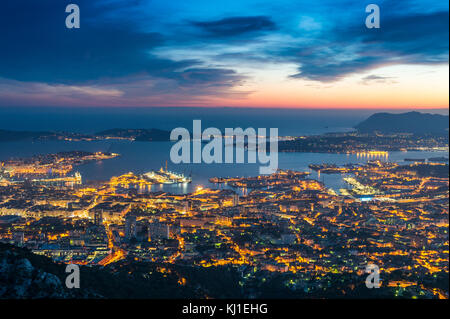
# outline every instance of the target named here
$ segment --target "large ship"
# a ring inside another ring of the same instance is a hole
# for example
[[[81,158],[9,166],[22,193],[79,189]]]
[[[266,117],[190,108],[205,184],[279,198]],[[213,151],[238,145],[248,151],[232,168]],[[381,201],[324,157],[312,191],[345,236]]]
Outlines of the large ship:
[[[142,175],[150,181],[155,184],[169,184],[184,183],[188,183],[192,182],[192,181],[191,177],[181,174],[169,171],[167,168],[167,164],[166,163],[166,168],[161,167],[160,170],[156,171],[151,171]]]

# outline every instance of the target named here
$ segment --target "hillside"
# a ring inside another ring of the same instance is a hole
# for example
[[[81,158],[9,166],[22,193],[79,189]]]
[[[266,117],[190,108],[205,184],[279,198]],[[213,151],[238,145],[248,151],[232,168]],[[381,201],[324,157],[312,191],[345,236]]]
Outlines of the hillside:
[[[75,298],[168,299],[204,298],[208,296],[215,298],[224,298],[239,297],[241,289],[238,284],[239,280],[235,271],[227,267],[196,268],[187,266],[178,266],[167,264],[136,262],[132,260],[124,260],[106,267],[94,266],[80,266],[80,289],[68,289],[65,285],[66,274],[65,269],[66,265],[56,263],[49,258],[34,254],[29,250],[8,244],[0,243],[0,299],[40,299],[45,298],[60,299]]]
[[[127,138],[133,139],[136,141],[170,141],[170,132],[164,130],[154,129],[119,129],[115,128],[117,129],[112,129],[96,133],[95,135],[98,137],[105,138],[111,137]]]
[[[397,114],[387,113],[378,113],[374,114],[364,121],[354,127],[361,133],[371,133],[375,132],[388,133],[410,133],[419,135],[422,134],[448,134],[449,122],[449,116],[434,114],[415,112],[410,112],[406,113]]]
[[[0,142],[7,141],[15,141],[26,140],[41,139],[43,138],[48,139],[52,139],[50,138],[56,139],[59,135],[59,134],[48,132],[39,132],[21,131],[17,131],[1,130],[0,128]]]

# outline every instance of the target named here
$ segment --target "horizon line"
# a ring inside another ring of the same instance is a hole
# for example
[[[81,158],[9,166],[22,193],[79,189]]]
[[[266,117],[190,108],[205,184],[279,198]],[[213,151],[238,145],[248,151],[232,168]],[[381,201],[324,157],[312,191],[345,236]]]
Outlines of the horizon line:
[[[194,106],[140,106],[92,106],[80,105],[74,106],[58,106],[52,105],[42,106],[34,105],[12,106],[0,105],[0,109],[18,109],[16,108],[25,109],[50,108],[65,109],[75,108],[84,109],[101,109],[105,108],[110,109],[124,109],[128,108],[133,109],[145,109],[156,108],[160,109],[165,108],[183,108],[187,109],[192,108],[198,109],[202,108],[217,109],[250,109],[291,110],[362,110],[401,110],[405,111],[424,110],[445,110],[449,111],[449,106],[437,107],[299,107],[277,106],[198,106],[200,105]]]

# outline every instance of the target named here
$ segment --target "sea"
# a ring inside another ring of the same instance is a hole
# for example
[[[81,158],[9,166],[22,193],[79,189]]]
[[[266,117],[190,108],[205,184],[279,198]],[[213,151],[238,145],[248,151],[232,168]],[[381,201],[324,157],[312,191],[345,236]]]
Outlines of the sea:
[[[119,128],[155,128],[167,130],[182,127],[192,131],[192,120],[202,120],[202,128],[215,127],[222,131],[226,128],[278,128],[279,136],[302,136],[336,132],[345,132],[352,131],[354,126],[380,110],[356,109],[333,110],[329,109],[267,109],[245,108],[181,108],[176,107],[140,108],[95,108],[19,107],[17,108],[0,108],[0,129],[23,131],[51,131],[93,133],[108,129]],[[0,161],[21,157],[75,150],[113,152],[121,155],[116,158],[99,162],[92,162],[76,167],[76,171],[80,172],[85,184],[108,180],[112,177],[131,172],[139,174],[166,167],[171,171],[191,176],[193,182],[188,184],[154,185],[149,191],[162,191],[180,194],[193,192],[198,186],[216,188],[224,187],[208,182],[211,177],[255,176],[259,174],[260,163],[248,164],[173,164],[170,159],[171,142],[137,142],[118,140],[87,142],[47,141],[36,141],[0,142]],[[307,165],[324,163],[340,165],[350,164],[364,164],[370,159],[403,163],[406,158],[449,157],[448,150],[427,152],[389,152],[388,156],[383,156],[378,158],[348,154],[300,153],[287,153],[279,152],[278,157],[278,168],[311,172],[310,177],[322,181],[325,185],[338,193],[339,189],[347,187],[341,174],[318,174],[310,169]],[[430,113],[448,114],[448,110],[426,110]],[[383,110],[383,112],[400,113],[406,110]]]

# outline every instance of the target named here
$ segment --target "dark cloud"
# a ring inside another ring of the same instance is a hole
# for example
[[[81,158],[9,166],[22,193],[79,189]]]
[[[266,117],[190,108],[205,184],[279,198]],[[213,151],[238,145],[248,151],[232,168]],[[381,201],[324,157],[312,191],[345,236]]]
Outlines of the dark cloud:
[[[314,43],[304,47],[285,49],[278,54],[291,62],[300,63],[299,72],[291,77],[322,81],[334,81],[350,74],[366,71],[381,66],[397,64],[425,64],[448,63],[449,45],[448,41],[449,31],[449,19],[448,12],[434,12],[427,14],[418,14],[406,16],[390,16],[382,20],[380,29],[366,29],[363,23],[360,27],[351,27],[335,29],[323,36],[325,40],[321,40],[319,44]]]
[[[236,14],[225,16],[222,6],[214,6],[214,10],[206,11],[203,2],[189,4],[191,11],[165,6],[164,1],[116,0],[16,0],[1,2],[0,9],[0,88],[4,94],[15,93],[14,97],[26,92],[34,99],[44,90],[50,97],[57,90],[63,97],[104,95],[120,99],[141,97],[144,105],[149,96],[161,95],[161,100],[205,96],[237,96],[233,89],[248,79],[237,71],[241,66],[258,71],[267,63],[295,63],[299,71],[291,77],[326,82],[339,80],[351,74],[366,72],[381,66],[400,64],[427,64],[448,63],[448,44],[449,28],[448,5],[407,0],[381,1],[381,29],[367,29],[364,24],[367,13],[363,10],[370,0],[345,0],[344,4],[323,0],[314,2],[282,0],[276,10],[272,4],[255,9],[250,5],[243,11],[240,2],[231,0],[227,12]],[[65,26],[65,6],[70,3],[77,3],[81,10],[81,29],[68,30]],[[314,27],[312,31],[299,27],[299,16],[309,18]],[[362,78],[362,82],[391,81],[373,76]],[[259,12],[252,16],[236,16],[240,12]],[[147,19],[150,14],[155,19]]]
[[[276,26],[274,22],[268,17],[264,16],[251,16],[247,17],[236,17],[226,18],[219,20],[204,22],[192,22],[192,24],[208,34],[208,35],[216,37],[230,37],[264,31],[271,31],[276,30]]]
[[[175,77],[177,72],[185,68],[195,66],[199,62],[189,59],[175,61],[157,57],[151,54],[151,50],[166,43],[162,34],[140,32],[131,22],[117,18],[112,18],[116,4],[106,10],[98,2],[95,6],[92,1],[81,0],[77,2],[81,12],[81,29],[66,29],[65,24],[66,15],[65,10],[66,2],[45,0],[39,1],[27,1],[19,0],[3,5],[0,15],[0,41],[5,44],[5,49],[0,51],[0,77],[24,81],[38,81],[50,83],[75,83],[103,78],[120,77],[142,73],[160,77]],[[109,14],[109,17],[102,20],[102,14]]]
[[[294,78],[305,78],[311,80],[327,82],[338,80],[347,75],[353,73],[367,70],[376,66],[380,66],[381,64],[380,60],[374,57],[360,57],[345,61],[336,61],[331,58],[327,61],[323,59],[321,63],[316,63],[312,61],[312,58],[302,59],[300,70],[301,72],[291,76]]]
[[[377,80],[375,81],[381,80],[385,80],[390,79],[393,77],[389,77],[374,75],[369,75],[365,77],[364,76],[363,80],[368,81]]]
[[[362,42],[369,50],[372,47],[377,50],[384,49],[391,56],[401,56],[406,63],[442,63],[448,61],[448,56],[449,44],[448,40],[449,36],[449,16],[448,12],[435,12],[428,14],[419,14],[402,17],[393,17],[384,21],[382,27],[374,32],[364,32],[362,36]]]
[[[200,67],[202,62],[188,57],[173,60],[151,54],[153,49],[167,45],[167,39],[159,32],[145,32],[126,17],[123,12],[132,9],[120,1],[99,1],[77,0],[81,13],[81,28],[69,30],[65,26],[65,8],[69,1],[42,0],[38,1],[17,0],[3,4],[0,13],[0,43],[5,44],[0,51],[0,100],[3,104],[32,103],[75,105],[87,99],[92,105],[101,104],[125,104],[128,99],[138,104],[153,103],[162,103],[168,99],[183,102],[201,96],[234,96],[233,87],[243,82],[244,78],[232,69],[213,67]]]
[[[234,86],[242,83],[245,77],[238,74],[233,70],[229,69],[207,68],[191,68],[177,74],[178,79],[180,83],[187,85],[198,86],[196,85],[221,86]]]
[[[369,75],[362,78],[361,81],[362,84],[381,83],[388,83],[393,84],[397,83],[397,82],[394,77],[390,77],[377,75],[371,74],[373,75]]]

